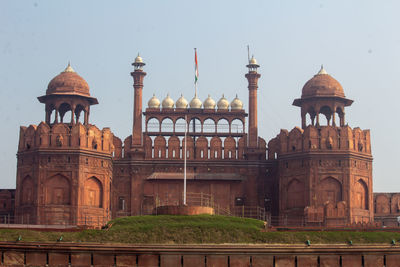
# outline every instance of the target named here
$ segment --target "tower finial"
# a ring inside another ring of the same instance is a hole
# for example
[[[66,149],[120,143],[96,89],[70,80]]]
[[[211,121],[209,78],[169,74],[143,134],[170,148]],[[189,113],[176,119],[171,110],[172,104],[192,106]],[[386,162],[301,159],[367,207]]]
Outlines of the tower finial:
[[[75,72],[73,68],[71,66],[70,61],[68,61],[68,64],[66,68],[63,72]]]
[[[138,54],[136,58],[135,59],[134,63],[131,64],[133,65],[135,70],[143,70],[143,66],[145,66],[146,65],[143,60],[140,56],[139,51]]]
[[[318,75],[324,74],[328,74],[324,68],[322,63],[321,65],[321,69],[320,70],[317,74]]]

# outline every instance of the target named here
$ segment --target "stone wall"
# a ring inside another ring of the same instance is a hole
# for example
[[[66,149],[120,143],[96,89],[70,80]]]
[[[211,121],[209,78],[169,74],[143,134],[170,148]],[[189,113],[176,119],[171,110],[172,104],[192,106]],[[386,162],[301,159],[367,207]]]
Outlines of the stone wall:
[[[315,266],[346,267],[376,266],[397,267],[400,260],[400,247],[387,245],[355,245],[351,246],[339,245],[313,245],[309,246],[301,245],[178,245],[121,245],[109,246],[97,244],[91,245],[87,244],[37,243],[22,243],[18,244],[0,243],[1,266],[135,266],[149,267],[153,266],[170,267],[190,267],[197,266],[212,267],[251,267],[296,267]]]
[[[374,200],[375,220],[381,222],[383,226],[390,227],[398,227],[400,224],[398,218],[400,218],[400,193],[374,193]]]

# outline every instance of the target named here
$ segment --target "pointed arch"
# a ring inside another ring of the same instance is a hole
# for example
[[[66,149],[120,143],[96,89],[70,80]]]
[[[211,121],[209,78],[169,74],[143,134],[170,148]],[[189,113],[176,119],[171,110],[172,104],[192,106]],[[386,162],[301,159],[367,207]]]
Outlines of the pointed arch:
[[[230,131],[230,125],[228,120],[224,118],[222,118],[218,120],[217,125],[217,132],[220,133],[229,133]]]
[[[180,141],[178,137],[176,136],[171,136],[168,140],[168,158],[171,159],[175,159],[180,158]]]
[[[60,174],[58,174],[48,178],[45,182],[44,186],[45,194],[45,204],[52,205],[70,205],[71,198],[70,195],[71,192],[70,185],[68,178]]]
[[[163,119],[161,123],[161,132],[167,133],[166,132],[170,133],[168,132],[173,132],[174,130],[174,123],[172,119],[168,117],[167,117]]]
[[[159,132],[160,130],[160,123],[158,119],[153,117],[147,120],[146,127],[146,131],[149,132]]]
[[[213,159],[221,159],[222,157],[222,142],[220,138],[221,137],[215,136],[210,140],[210,158]]]
[[[198,133],[202,132],[202,124],[200,120],[201,119],[195,118],[191,118],[189,122],[188,131],[189,132],[194,132]]]
[[[360,209],[368,210],[369,205],[368,200],[368,187],[365,182],[361,179],[359,179],[356,183],[354,189],[355,199],[354,203],[354,207]]]
[[[166,158],[166,139],[162,136],[160,135],[156,137],[154,141],[154,158]]]
[[[94,176],[92,176],[85,181],[84,188],[84,205],[86,206],[102,208],[103,196],[103,191],[102,184],[99,179],[98,179]]]
[[[196,140],[196,158],[199,159],[208,159],[208,140],[203,135]]]
[[[203,132],[208,133],[215,133],[216,131],[216,124],[214,119],[212,118],[208,118],[204,120],[203,125]]]
[[[317,197],[318,201],[318,205],[323,205],[327,202],[333,203],[334,205],[340,201],[342,201],[342,186],[341,184],[336,178],[329,176],[320,181],[319,185],[318,186],[318,195]]]

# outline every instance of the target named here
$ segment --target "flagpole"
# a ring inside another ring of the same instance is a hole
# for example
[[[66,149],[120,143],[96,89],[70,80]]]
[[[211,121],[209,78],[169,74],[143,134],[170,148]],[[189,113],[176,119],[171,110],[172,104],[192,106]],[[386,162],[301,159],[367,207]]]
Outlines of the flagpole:
[[[197,54],[197,48],[194,48],[195,52],[195,97],[197,97],[197,87],[198,73],[198,69]]]
[[[187,206],[186,205],[186,178],[187,172],[186,174],[187,150],[187,115],[185,115],[185,125],[184,146],[184,184],[183,201],[183,205]]]
[[[195,97],[197,97],[197,82],[195,82]]]

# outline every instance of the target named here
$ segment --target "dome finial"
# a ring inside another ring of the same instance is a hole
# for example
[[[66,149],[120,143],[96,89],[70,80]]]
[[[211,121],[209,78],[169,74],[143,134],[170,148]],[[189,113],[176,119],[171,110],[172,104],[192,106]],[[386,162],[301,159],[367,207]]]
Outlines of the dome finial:
[[[261,67],[260,66],[257,62],[257,61],[254,56],[253,54],[252,56],[249,60],[249,64],[245,66],[250,70],[248,71],[253,71],[257,72],[257,68]]]
[[[324,74],[328,74],[324,68],[322,63],[321,65],[321,68],[317,74],[318,75]]]
[[[141,58],[139,52],[136,58],[135,57],[134,63],[131,64],[133,65],[135,70],[143,70],[143,66],[145,66],[146,65],[143,60],[142,57]]]
[[[66,68],[63,72],[75,72],[73,68],[71,66],[70,61],[68,61],[68,64]]]

